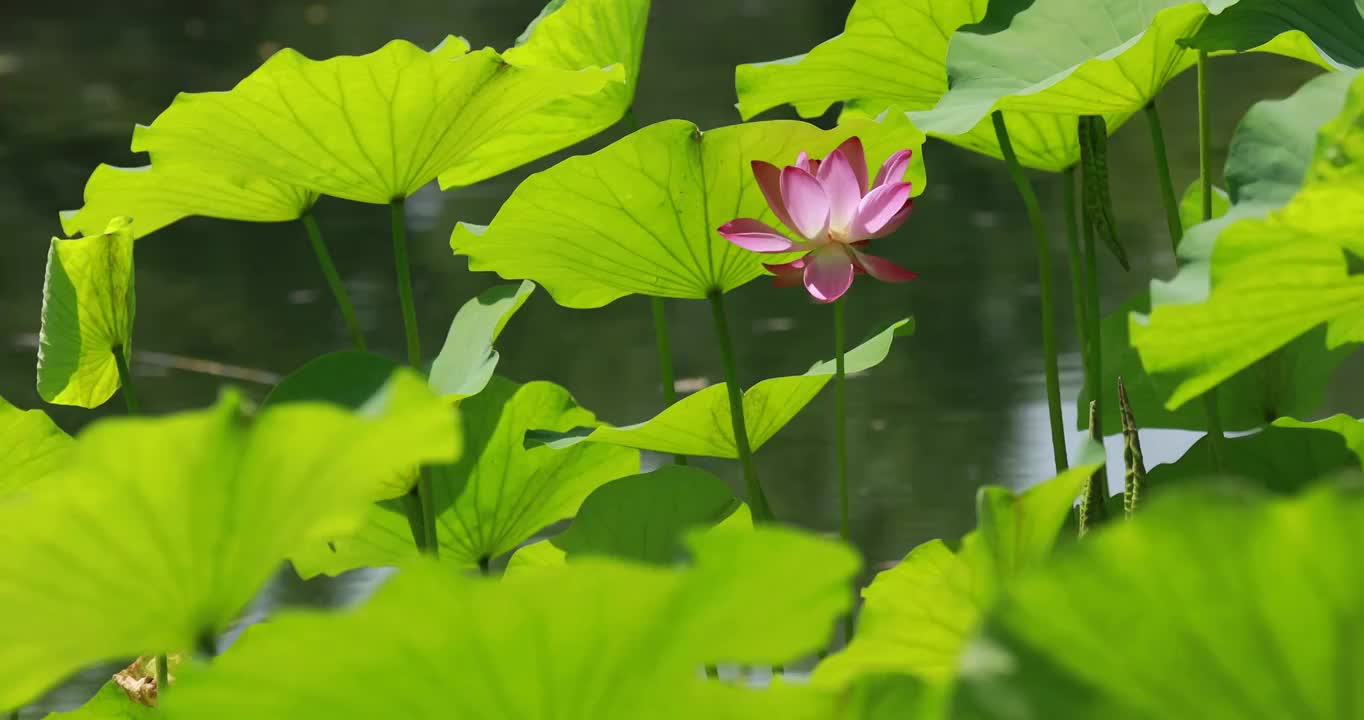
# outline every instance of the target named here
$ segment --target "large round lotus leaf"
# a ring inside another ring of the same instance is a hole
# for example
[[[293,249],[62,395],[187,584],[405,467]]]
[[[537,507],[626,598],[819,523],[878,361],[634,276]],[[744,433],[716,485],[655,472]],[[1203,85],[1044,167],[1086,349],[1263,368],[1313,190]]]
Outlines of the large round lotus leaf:
[[[594,309],[630,294],[701,300],[711,291],[727,292],[763,274],[764,257],[734,245],[716,231],[722,224],[737,218],[756,218],[777,226],[779,222],[769,208],[749,166],[756,159],[788,166],[802,150],[820,158],[851,136],[859,136],[873,165],[902,147],[916,150],[908,176],[916,194],[923,191],[925,176],[919,149],[924,137],[901,115],[882,122],[856,120],[827,131],[803,122],[773,121],[725,127],[703,132],[691,123],[675,119],[648,126],[593,154],[570,158],[522,182],[487,227],[457,224],[450,241],[455,254],[468,256],[472,270],[495,272],[507,279],[531,279],[546,289],[560,306]]]
[[[458,445],[453,417],[434,396],[434,412],[413,412],[411,407],[367,418],[332,406],[308,403],[279,406],[247,420],[236,395],[229,395],[213,409],[154,419],[129,418],[100,421],[82,433],[55,475],[0,506],[0,544],[16,551],[0,553],[0,605],[7,619],[0,627],[0,707],[18,707],[83,665],[98,661],[199,647],[228,627],[287,555],[312,541],[357,526],[382,483],[400,467],[451,460]],[[416,374],[403,370],[393,382],[423,387]]]
[[[187,165],[237,178],[264,176],[318,193],[363,202],[384,204],[406,197],[441,174],[448,184],[470,184],[550,153],[603,129],[583,123],[577,133],[544,133],[531,122],[562,98],[597,93],[624,74],[593,68],[566,70],[546,67],[524,68],[509,65],[491,48],[470,52],[464,41],[452,38],[431,52],[398,39],[369,54],[314,61],[290,49],[281,50],[229,92],[183,93],[148,127],[138,127],[132,149],[151,153],[153,165]],[[497,155],[478,155],[491,145],[500,149]]]
[[[954,717],[1031,718],[1201,718],[1209,720],[1256,718],[1334,719],[1359,717],[1364,582],[1355,550],[1364,540],[1364,502],[1358,494],[1327,487],[1298,499],[1274,501],[1240,498],[1202,488],[1167,494],[1128,522],[1116,524],[1076,544],[1045,567],[1012,585],[992,611],[963,661],[955,700]]]
[[[771,526],[757,530],[706,534],[692,538],[693,565],[670,569],[598,558],[496,580],[464,577],[434,563],[408,563],[368,604],[348,613],[295,613],[252,630],[242,645],[182,680],[164,702],[168,717],[207,720],[248,717],[360,719],[390,716],[398,707],[402,717],[420,720],[455,717],[543,720],[578,717],[605,720],[728,718],[815,720],[832,716],[832,699],[812,688],[779,684],[767,690],[707,680],[699,670],[705,664],[782,665],[822,647],[835,621],[852,603],[848,584],[860,564],[854,552],[842,544]],[[326,658],[326,672],[281,672],[280,668],[303,668],[318,658]]]

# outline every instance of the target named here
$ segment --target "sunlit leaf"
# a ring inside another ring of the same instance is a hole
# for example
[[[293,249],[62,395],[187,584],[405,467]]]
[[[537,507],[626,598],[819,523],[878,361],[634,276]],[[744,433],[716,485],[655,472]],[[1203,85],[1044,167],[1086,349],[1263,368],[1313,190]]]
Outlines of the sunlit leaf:
[[[511,67],[491,48],[470,52],[461,39],[450,38],[432,53],[399,39],[365,56],[341,56],[315,62],[288,48],[277,53],[229,92],[183,93],[148,127],[137,128],[132,149],[151,153],[154,165],[186,164],[235,177],[264,176],[311,191],[362,202],[385,204],[406,197],[444,172],[450,184],[469,184],[566,146],[565,137],[540,137],[525,120],[559,98],[598,93],[619,74],[592,68],[567,70]],[[492,145],[502,148],[500,155],[473,157],[474,150]],[[579,140],[601,128],[584,128]]]
[[[663,565],[677,561],[683,552],[682,539],[687,531],[697,527],[752,527],[752,520],[746,505],[734,498],[727,485],[712,474],[698,468],[670,465],[642,474],[615,480],[600,487],[581,504],[569,529],[551,538],[520,548],[509,561],[508,573],[534,567],[554,566],[586,557],[604,556]]]
[[[524,437],[528,429],[564,430],[596,422],[591,413],[577,406],[566,390],[552,383],[536,382],[520,385],[496,376],[485,390],[459,403],[463,432],[463,457],[457,464],[426,468],[433,481],[440,560],[468,567],[511,551],[546,526],[573,515],[592,491],[609,481],[639,472],[638,452],[608,445],[586,443],[562,450],[545,447],[525,448]],[[358,567],[394,565],[416,554],[404,509],[395,501],[373,506],[367,525],[358,532],[337,534],[302,550],[292,558],[301,575],[334,574]]]
[[[450,241],[456,254],[469,256],[472,270],[496,272],[504,278],[531,279],[545,288],[560,305],[576,308],[597,308],[629,294],[699,299],[712,290],[729,291],[763,274],[763,257],[732,244],[719,235],[716,228],[738,217],[751,217],[777,224],[751,172],[750,161],[763,160],[782,165],[793,163],[801,150],[821,158],[849,136],[861,137],[870,163],[877,163],[904,146],[917,151],[909,173],[916,194],[923,190],[925,178],[919,147],[923,137],[901,116],[879,123],[859,119],[827,132],[802,122],[776,121],[724,127],[702,133],[690,122],[672,120],[649,126],[591,155],[571,158],[522,182],[487,227],[457,225]]]
[[[41,410],[21,411],[0,396],[0,502],[10,495],[55,473],[64,463],[72,445],[71,439]]]
[[[1357,716],[1364,584],[1354,550],[1364,539],[1364,503],[1358,495],[1327,488],[1290,502],[1238,498],[1193,489],[1158,498],[1130,522],[1115,524],[1075,545],[1048,566],[1011,586],[987,619],[982,635],[968,648],[955,701],[958,717],[1037,718],[1340,718]]]
[[[420,415],[408,412],[365,418],[322,404],[292,404],[269,409],[251,421],[243,417],[237,396],[228,396],[213,409],[156,419],[118,419],[99,422],[81,434],[59,473],[0,508],[0,545],[22,551],[0,553],[0,608],[6,620],[0,627],[0,707],[14,707],[30,699],[72,671],[93,661],[199,647],[226,628],[287,555],[310,541],[356,528],[374,494],[374,479],[419,462],[449,461],[456,444],[452,414]]]
[[[1324,348],[1334,348],[1364,339],[1364,284],[1352,273],[1347,255],[1364,253],[1358,238],[1364,236],[1364,163],[1359,162],[1364,135],[1357,120],[1364,109],[1364,81],[1355,73],[1340,73],[1315,80],[1290,99],[1260,104],[1245,118],[1234,139],[1227,174],[1235,203],[1226,217],[1193,228],[1180,249],[1190,260],[1172,283],[1152,286],[1153,310],[1149,317],[1133,316],[1129,331],[1147,372],[1168,378],[1172,391],[1165,395],[1167,407],[1176,408],[1323,323],[1328,325]],[[1259,182],[1239,187],[1231,180],[1256,176],[1255,169],[1264,169]]]
[[[313,205],[316,195],[295,186],[258,176],[234,180],[220,173],[183,165],[172,164],[124,168],[100,164],[87,181],[84,192],[85,204],[78,210],[64,211],[61,215],[63,230],[68,235],[95,235],[102,231],[114,217],[132,216],[134,237],[142,237],[187,217],[200,216],[231,220],[264,222],[296,220]]]
[[[1149,486],[1156,495],[1170,488],[1227,476],[1234,477],[1273,492],[1292,494],[1325,477],[1341,471],[1361,471],[1360,445],[1364,445],[1364,426],[1355,419],[1341,415],[1311,424],[1285,417],[1256,434],[1224,439],[1223,457],[1214,462],[1206,436],[1198,441],[1175,462],[1155,466],[1148,471]]]
[[[133,245],[134,241],[129,218],[121,217],[111,220],[103,233],[75,239],[53,238],[49,250],[43,296],[42,319],[37,370],[39,395],[47,402],[93,408],[108,400],[121,385],[114,353],[120,347],[126,356],[130,354],[135,308]]]
[[[253,716],[339,719],[389,717],[400,706],[403,718],[591,718],[601,720],[792,717],[779,710],[809,691],[782,685],[773,690],[748,689],[709,681],[698,670],[704,663],[780,664],[817,650],[827,640],[833,621],[850,606],[848,584],[859,564],[855,553],[843,545],[770,526],[758,530],[707,534],[691,539],[695,565],[673,570],[597,558],[495,581],[464,577],[432,564],[411,564],[400,571],[367,605],[346,614],[293,614],[278,618],[238,651],[230,651],[199,673],[188,674],[165,701],[168,717],[204,720]],[[327,658],[327,672],[281,672],[281,668],[302,668],[319,657]]]
[[[906,110],[929,110],[948,89],[947,59],[948,40],[959,27],[976,22],[986,14],[986,0],[857,0],[849,13],[843,33],[813,48],[808,54],[775,61],[737,66],[735,80],[741,116],[745,119],[782,104],[791,104],[802,117],[820,116],[834,103],[848,101],[875,114],[891,106]]]
[[[706,388],[677,402],[651,419],[635,425],[617,427],[607,426],[565,434],[537,433],[534,439],[554,447],[566,447],[579,442],[608,443],[665,453],[719,457],[734,459],[738,457],[731,420],[727,385],[721,383]],[[765,379],[744,392],[743,401],[750,446],[755,452],[814,399],[835,374],[835,360],[827,360],[814,364],[805,374]],[[895,337],[912,334],[915,324],[910,317],[889,326],[845,354],[845,372],[850,373],[862,372],[876,366],[886,358]]]
[[[634,98],[651,0],[552,0],[519,38],[516,46],[505,51],[502,56],[513,66],[571,71],[592,67],[611,68],[623,82],[609,82],[599,93],[563,98],[516,121],[515,132],[505,141],[494,141],[472,149],[459,168],[476,169],[480,163],[509,165],[509,157],[522,152],[526,157],[515,165],[540,157],[544,152],[526,153],[517,146],[526,144],[522,136],[536,137],[541,142],[566,147],[619,121],[630,108]],[[468,185],[468,171],[457,168],[441,177],[442,185]]]
[[[1319,64],[1329,68],[1356,67],[1364,66],[1364,20],[1355,0],[1240,0],[1218,15],[1210,18],[1189,41],[1190,46],[1210,51],[1243,51],[1272,42],[1277,38],[1280,42],[1291,41],[1303,45],[1299,58],[1311,61],[1314,54],[1321,57]]]
[[[1097,446],[1087,446],[1079,463],[1057,477],[1018,495],[999,487],[982,488],[977,501],[979,527],[963,539],[961,551],[953,552],[942,540],[933,540],[916,548],[894,568],[880,573],[862,593],[864,602],[852,644],[819,664],[812,679],[819,685],[844,686],[861,676],[903,672],[941,684],[955,673],[963,646],[978,625],[983,612],[1014,579],[1041,564],[1051,551],[1075,501],[1093,471],[1103,463],[1102,452]]]
[[[524,304],[536,287],[527,280],[517,285],[496,285],[468,302],[459,310],[451,324],[444,345],[432,364],[430,375],[431,388],[448,399],[458,399],[476,394],[484,388],[492,377],[500,357],[493,345],[508,321]]]

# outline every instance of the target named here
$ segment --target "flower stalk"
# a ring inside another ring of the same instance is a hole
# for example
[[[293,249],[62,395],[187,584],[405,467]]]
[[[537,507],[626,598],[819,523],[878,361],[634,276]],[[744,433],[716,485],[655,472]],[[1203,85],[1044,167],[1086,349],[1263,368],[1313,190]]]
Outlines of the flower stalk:
[[[707,294],[712,310],[714,325],[722,357],[729,400],[732,428],[738,459],[741,466],[754,519],[758,522],[769,522],[774,519],[770,506],[756,474],[747,429],[743,401],[743,394],[739,381],[734,350],[725,310],[722,291],[716,289]]]

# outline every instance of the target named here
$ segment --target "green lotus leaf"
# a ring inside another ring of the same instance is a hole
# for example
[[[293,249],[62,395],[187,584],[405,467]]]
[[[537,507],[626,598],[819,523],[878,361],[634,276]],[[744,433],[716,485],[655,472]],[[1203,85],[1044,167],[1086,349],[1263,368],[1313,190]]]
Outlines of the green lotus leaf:
[[[1324,402],[1328,383],[1334,371],[1351,351],[1350,347],[1326,349],[1326,328],[1318,327],[1291,341],[1277,350],[1219,383],[1218,406],[1222,429],[1229,431],[1251,430],[1283,417],[1307,417],[1316,412]],[[1206,410],[1202,404],[1185,405],[1175,409],[1166,409],[1165,402],[1173,386],[1168,377],[1149,375],[1143,366],[1140,354],[1130,343],[1129,318],[1132,314],[1145,315],[1151,310],[1149,294],[1144,292],[1103,317],[1101,325],[1102,354],[1105,360],[1103,391],[1103,426],[1116,432],[1120,425],[1116,378],[1122,378],[1135,419],[1140,428],[1161,428],[1203,431],[1207,428]],[[1077,401],[1077,429],[1088,428],[1087,410],[1090,398],[1085,388],[1081,388]]]
[[[598,558],[495,581],[464,577],[431,563],[409,563],[363,607],[347,613],[291,613],[275,619],[248,643],[217,658],[212,667],[186,674],[163,705],[168,717],[207,720],[253,716],[338,719],[388,717],[399,702],[406,718],[589,718],[595,719],[828,717],[784,712],[813,690],[780,684],[770,691],[708,681],[698,670],[706,663],[779,665],[816,650],[826,642],[835,619],[850,607],[848,584],[860,564],[855,553],[844,545],[782,528],[769,528],[692,536],[693,566],[669,569]],[[279,672],[319,657],[327,658],[327,673]]]
[[[255,176],[235,181],[222,174],[189,166],[172,164],[124,168],[100,164],[87,181],[84,192],[85,204],[78,210],[64,211],[60,217],[66,235],[95,235],[102,231],[113,218],[126,215],[135,219],[132,228],[135,238],[145,236],[187,217],[198,216],[253,222],[278,222],[296,220],[311,208],[317,196],[300,188],[265,177]]]
[[[1364,254],[1358,239],[1364,229],[1364,163],[1359,162],[1364,132],[1356,121],[1364,111],[1364,80],[1355,72],[1319,77],[1288,100],[1260,104],[1250,112],[1236,132],[1227,171],[1234,207],[1225,217],[1193,228],[1180,249],[1189,261],[1171,284],[1153,285],[1151,315],[1131,317],[1129,333],[1148,374],[1168,377],[1167,407],[1174,409],[1324,323],[1328,326],[1325,342],[1318,350],[1333,349],[1364,338],[1364,283],[1351,273],[1347,254]],[[1252,176],[1262,167],[1261,180],[1244,186],[1231,181]]]
[[[508,572],[557,565],[587,557],[605,556],[667,566],[678,560],[683,550],[682,539],[686,532],[696,527],[752,527],[752,520],[746,505],[735,498],[725,483],[707,471],[691,467],[668,465],[650,472],[612,481],[596,489],[582,504],[568,529],[553,537],[519,548],[508,563]]]
[[[114,352],[130,353],[135,307],[132,219],[120,216],[110,221],[103,233],[75,239],[52,238],[47,261],[37,373],[38,392],[45,402],[94,408],[108,400],[121,385]]]
[[[891,106],[907,110],[928,110],[948,89],[947,66],[948,40],[959,27],[982,20],[987,10],[987,0],[857,0],[849,13],[843,33],[813,48],[808,54],[775,61],[737,66],[735,81],[740,115],[746,120],[766,110],[784,104],[792,104],[801,117],[819,117],[834,103],[848,101],[875,114]]]
[[[59,473],[0,508],[0,544],[23,551],[0,554],[0,606],[10,620],[0,627],[0,707],[17,707],[81,666],[95,661],[203,646],[228,627],[287,555],[310,541],[357,527],[374,495],[375,478],[420,462],[450,461],[457,443],[452,415],[422,416],[406,412],[367,418],[322,404],[295,404],[268,409],[252,420],[242,417],[239,397],[229,394],[213,409],[156,419],[101,420],[81,434]],[[406,370],[408,383],[423,384]]]
[[[908,176],[916,194],[923,189],[925,177],[919,150],[923,135],[898,115],[882,123],[857,119],[828,132],[802,122],[772,121],[719,128],[702,133],[691,123],[675,119],[651,125],[591,155],[570,158],[523,181],[487,227],[457,224],[450,242],[456,254],[469,256],[471,270],[493,271],[508,279],[532,279],[546,289],[560,306],[594,309],[630,294],[699,299],[716,289],[725,293],[763,274],[762,256],[732,245],[716,229],[732,219],[750,216],[778,225],[749,169],[751,160],[765,160],[781,165],[792,163],[801,150],[820,158],[853,134],[862,139],[869,162],[879,162],[898,148],[909,147],[917,151]]]
[[[978,528],[963,539],[961,551],[953,552],[941,539],[918,546],[896,566],[880,573],[862,593],[864,601],[853,642],[817,665],[811,680],[818,685],[843,687],[860,677],[890,673],[910,674],[939,685],[955,674],[963,648],[980,622],[983,613],[1016,578],[1042,564],[1054,546],[1075,501],[1091,474],[1103,464],[1103,450],[1093,444],[1084,446],[1079,463],[1062,474],[1019,495],[1000,487],[983,487],[977,497]]]
[[[594,128],[593,134],[619,121],[630,108],[634,98],[651,0],[552,0],[519,38],[516,46],[505,51],[502,56],[513,66],[571,71],[592,67],[620,69],[624,82],[611,82],[598,94],[562,98],[539,113],[527,115],[518,126],[519,133],[540,138],[543,143],[554,137],[559,146],[566,147],[584,138],[584,128]],[[509,143],[493,142],[472,150],[466,165],[475,166],[481,161],[504,163],[503,155],[516,149]]]
[[[1272,501],[1191,488],[1158,498],[1132,521],[1109,526],[1009,588],[967,651],[954,703],[957,717],[1110,718],[1339,718],[1356,716],[1362,634],[1359,613],[1364,604],[1364,582],[1354,549],[1364,540],[1364,502],[1358,495],[1327,486],[1299,499]]]
[[[934,720],[945,717],[948,693],[940,686],[930,684],[912,675],[896,674],[860,676],[846,692],[841,715],[832,715],[840,720]]]
[[[1182,43],[1201,27],[1207,16],[1230,3],[1183,0],[1156,0],[1134,3],[1129,0],[1039,0],[1015,16],[1007,29],[987,36],[964,31],[952,36],[946,61],[952,87],[931,110],[910,114],[916,125],[932,135],[997,158],[1002,157],[990,116],[996,110],[1004,111],[1013,146],[1022,165],[1058,172],[1079,160],[1077,125],[1080,115],[1102,115],[1110,134],[1153,99],[1170,79],[1195,64],[1197,53]],[[1302,48],[1291,43],[1277,42],[1253,49],[1292,55]],[[1304,59],[1319,61],[1314,52]]]
[[[443,347],[433,362],[430,373],[431,388],[448,399],[455,400],[479,393],[490,381],[500,358],[493,345],[511,317],[522,307],[535,289],[534,283],[524,281],[518,285],[496,285],[465,304],[458,312],[452,322]]]
[[[1364,19],[1355,0],[1240,0],[1218,15],[1210,17],[1189,41],[1189,46],[1209,51],[1243,51],[1275,41],[1297,43],[1302,49],[1294,55],[1309,60],[1315,55],[1321,58],[1320,64],[1329,69],[1364,66]]]
[[[365,56],[341,56],[316,62],[288,48],[277,53],[229,92],[183,93],[149,126],[136,129],[132,149],[151,153],[154,165],[188,164],[207,171],[248,178],[261,175],[314,192],[361,202],[385,204],[405,198],[441,174],[446,185],[474,183],[566,146],[564,136],[540,137],[527,119],[561,98],[597,93],[622,74],[594,68],[566,70],[512,67],[490,48],[468,53],[465,42],[451,37],[432,53],[398,39]],[[582,127],[578,139],[589,136],[601,128]],[[488,145],[501,149],[499,156],[486,155]]]
[[[440,560],[459,566],[471,566],[511,551],[546,526],[573,515],[595,489],[615,479],[639,473],[638,451],[606,445],[584,444],[561,450],[545,447],[525,448],[524,435],[529,428],[564,430],[596,422],[591,413],[575,405],[567,391],[553,383],[537,382],[520,385],[496,376],[484,391],[459,403],[463,429],[463,455],[458,463],[425,468],[432,479]],[[359,567],[396,565],[416,554],[404,508],[396,500],[373,505],[366,525],[355,532],[338,534],[304,548],[292,558],[300,575],[335,574]]]
[[[0,396],[0,503],[9,495],[41,481],[59,470],[65,462],[72,445],[71,438],[54,423],[47,414],[39,410],[21,411]]]
[[[567,433],[537,432],[532,439],[552,447],[567,447],[580,442],[606,443],[665,453],[734,459],[738,457],[730,415],[729,397],[726,384],[720,383],[682,399],[647,421],[634,425],[617,427],[577,428]],[[756,451],[812,401],[835,374],[835,360],[818,362],[802,375],[771,378],[759,382],[742,395],[751,450]],[[906,318],[892,324],[845,354],[845,373],[858,373],[874,367],[886,358],[895,337],[913,334],[914,319]]]
[[[1214,464],[1206,436],[1200,439],[1175,462],[1155,466],[1148,471],[1148,481],[1154,495],[1172,488],[1221,476],[1232,476],[1272,492],[1292,495],[1321,478],[1343,471],[1361,471],[1360,447],[1364,444],[1364,427],[1358,421],[1343,414],[1320,421],[1307,423],[1289,418],[1280,419],[1258,433],[1225,439],[1225,458]]]

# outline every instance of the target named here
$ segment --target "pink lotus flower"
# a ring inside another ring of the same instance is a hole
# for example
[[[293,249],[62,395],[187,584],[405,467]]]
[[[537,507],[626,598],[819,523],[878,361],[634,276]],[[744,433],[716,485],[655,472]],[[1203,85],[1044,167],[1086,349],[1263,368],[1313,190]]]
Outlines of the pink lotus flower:
[[[887,159],[870,187],[863,145],[856,136],[844,142],[822,161],[812,160],[802,151],[795,165],[780,169],[769,163],[755,160],[751,166],[769,206],[783,224],[801,239],[793,240],[757,219],[736,219],[718,228],[721,234],[736,245],[755,252],[774,254],[804,252],[804,256],[791,262],[764,266],[776,275],[775,284],[781,288],[803,283],[810,295],[820,302],[834,302],[850,288],[855,275],[864,273],[882,281],[900,283],[914,279],[918,275],[887,260],[861,252],[870,240],[887,236],[903,224],[912,210],[911,183],[903,181],[913,151],[900,150]]]

